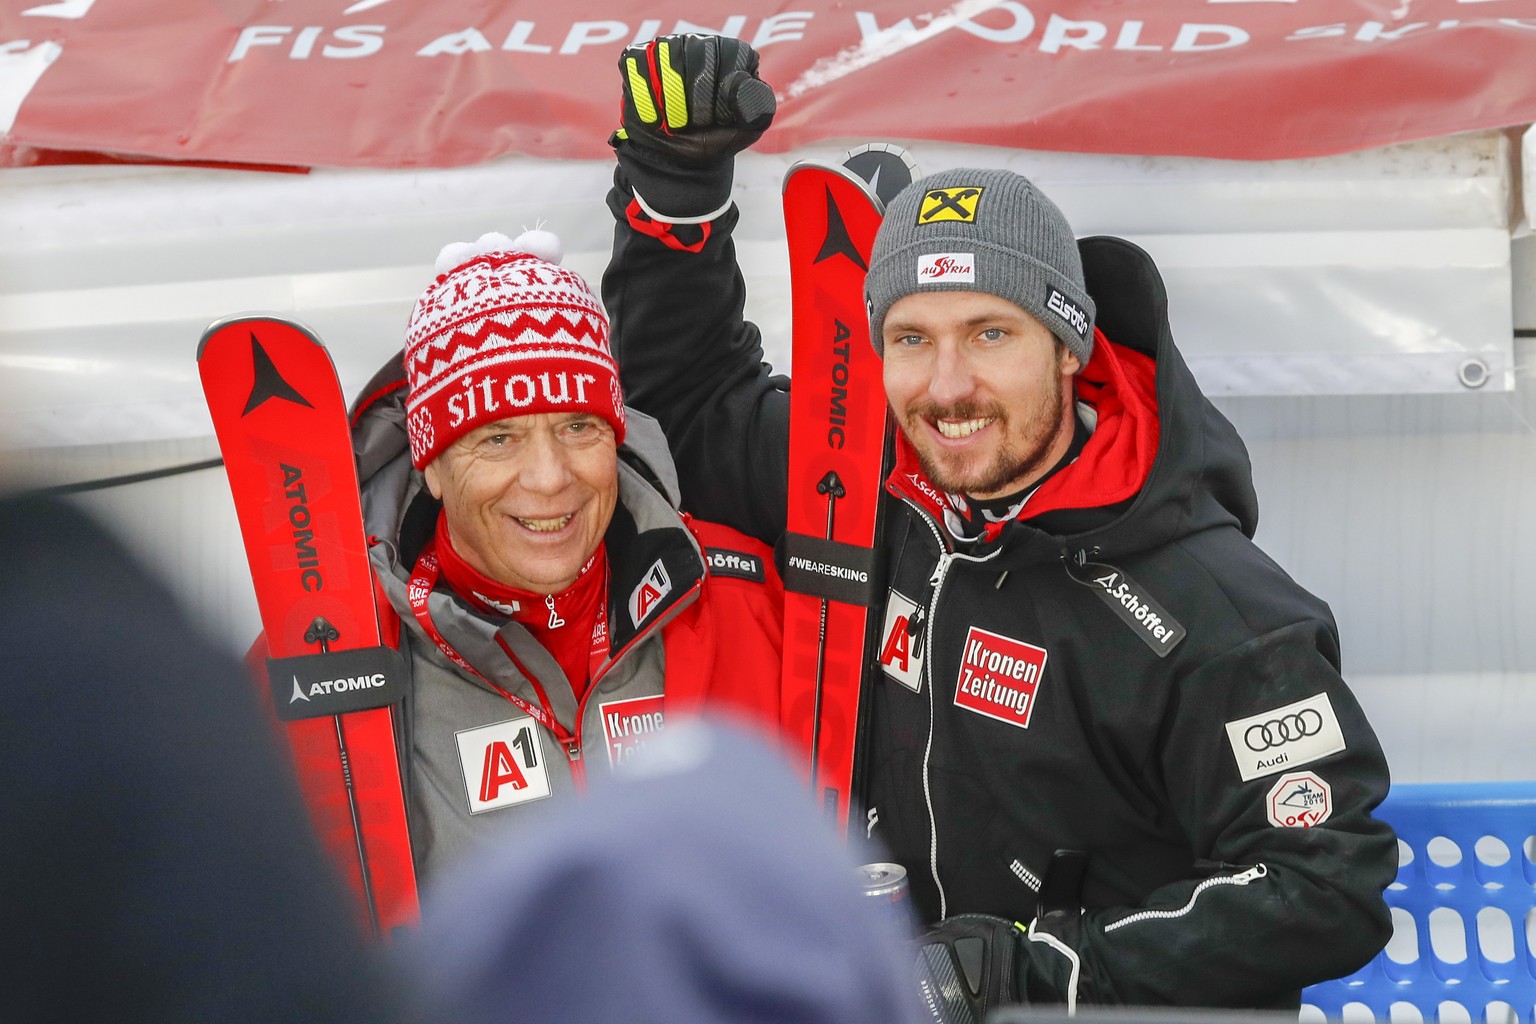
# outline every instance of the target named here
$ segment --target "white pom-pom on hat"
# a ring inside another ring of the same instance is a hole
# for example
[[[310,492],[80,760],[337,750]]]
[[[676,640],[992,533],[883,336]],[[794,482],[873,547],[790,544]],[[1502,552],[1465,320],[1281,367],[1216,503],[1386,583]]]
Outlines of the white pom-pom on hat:
[[[440,250],[433,268],[438,275],[445,275],[477,256],[498,252],[523,252],[553,264],[561,264],[564,254],[563,244],[553,232],[537,228],[525,231],[514,240],[501,232],[488,232],[473,242],[454,242],[446,245]]]
[[[565,252],[560,238],[552,232],[539,228],[526,230],[510,243],[512,250],[526,252],[546,261],[557,265],[562,263]]]
[[[580,411],[599,415],[613,427],[616,440],[622,444],[627,421],[618,371],[609,342],[609,324],[598,295],[580,273],[560,265],[564,249],[555,233],[537,228],[512,239],[499,232],[443,247],[438,260],[438,275],[416,301],[406,327],[403,357],[407,386],[407,428],[413,465],[421,470],[466,432],[500,417],[548,412]]]

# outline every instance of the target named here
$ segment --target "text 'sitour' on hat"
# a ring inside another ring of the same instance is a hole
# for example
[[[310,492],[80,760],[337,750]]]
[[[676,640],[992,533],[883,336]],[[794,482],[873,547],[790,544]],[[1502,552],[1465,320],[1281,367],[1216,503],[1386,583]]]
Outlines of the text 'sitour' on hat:
[[[598,298],[582,276],[559,265],[563,252],[558,238],[546,231],[530,231],[514,239],[494,232],[473,242],[446,245],[437,260],[438,277],[419,297],[407,325],[404,354],[407,383],[407,427],[413,465],[423,468],[466,433],[483,424],[535,413],[591,412],[611,424],[620,443],[625,435],[625,414],[617,367],[609,349],[609,325]]]

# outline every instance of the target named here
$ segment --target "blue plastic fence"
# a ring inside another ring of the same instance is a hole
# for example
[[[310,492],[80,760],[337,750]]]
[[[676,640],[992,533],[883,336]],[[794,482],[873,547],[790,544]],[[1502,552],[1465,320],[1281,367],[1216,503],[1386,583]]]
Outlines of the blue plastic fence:
[[[1536,913],[1536,865],[1531,860],[1536,833],[1536,781],[1394,785],[1377,814],[1394,826],[1401,842],[1402,858],[1395,883],[1385,893],[1397,925],[1387,949],[1353,976],[1308,987],[1302,1002],[1318,1009],[1330,1020],[1342,1020],[1346,1003],[1363,1004],[1378,1021],[1393,1020],[1393,1004],[1408,1004],[1427,1022],[1448,1018],[1480,1022],[1512,1019],[1508,1011],[1489,1010],[1490,1004],[1507,1004],[1519,1022],[1536,1022],[1536,965],[1531,948],[1532,920]],[[1396,1020],[1414,1019],[1400,1007]]]

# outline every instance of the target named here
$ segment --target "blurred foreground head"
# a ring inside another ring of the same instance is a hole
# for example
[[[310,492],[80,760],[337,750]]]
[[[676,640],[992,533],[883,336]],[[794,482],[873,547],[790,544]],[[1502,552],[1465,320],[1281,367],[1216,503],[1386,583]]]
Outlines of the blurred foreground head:
[[[855,860],[816,812],[810,795],[774,752],[752,735],[709,723],[670,724],[667,732],[584,800],[550,808],[541,829],[521,832],[519,843],[480,849],[443,875],[447,884],[425,903],[435,909],[423,929],[424,999],[444,1018],[470,1024],[590,1021],[845,1024],[902,1024],[919,1018],[899,924],[858,890]]]

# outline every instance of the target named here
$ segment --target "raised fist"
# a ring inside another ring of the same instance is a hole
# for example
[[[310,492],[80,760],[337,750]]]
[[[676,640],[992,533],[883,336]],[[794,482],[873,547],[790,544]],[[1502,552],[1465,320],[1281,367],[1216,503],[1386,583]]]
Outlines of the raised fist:
[[[777,105],[772,89],[757,76],[758,54],[747,44],[729,37],[695,34],[675,34],[625,48],[621,56],[622,124],[612,141],[638,199],[651,215],[678,222],[708,220],[728,206],[733,156],[756,141],[771,123]]]

